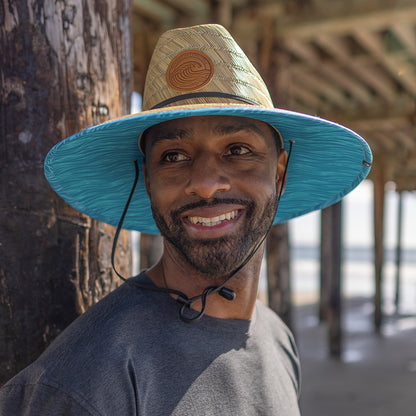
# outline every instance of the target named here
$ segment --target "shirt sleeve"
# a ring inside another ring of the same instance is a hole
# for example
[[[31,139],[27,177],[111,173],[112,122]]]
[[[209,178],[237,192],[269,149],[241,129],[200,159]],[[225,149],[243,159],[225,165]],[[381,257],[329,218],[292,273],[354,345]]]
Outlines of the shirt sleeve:
[[[55,387],[40,383],[36,384],[6,384],[0,391],[0,416],[58,416],[100,416],[99,413],[89,411],[68,394]]]

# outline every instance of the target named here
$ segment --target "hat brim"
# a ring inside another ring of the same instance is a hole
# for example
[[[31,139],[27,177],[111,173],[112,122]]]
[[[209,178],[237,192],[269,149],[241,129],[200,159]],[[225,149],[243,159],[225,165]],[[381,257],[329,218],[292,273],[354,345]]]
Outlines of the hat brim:
[[[140,171],[139,180],[122,228],[153,234],[160,233],[152,217],[150,201],[146,192],[142,167],[143,158],[138,146],[138,140],[143,131],[156,124],[173,119],[195,116],[220,115],[246,117],[263,121],[275,127],[281,134],[286,150],[289,146],[289,140],[295,141],[288,170],[286,189],[282,196],[274,223],[281,223],[312,211],[324,208],[338,201],[357,186],[369,173],[372,157],[369,146],[359,135],[343,126],[315,117],[295,112],[244,105],[192,105],[147,111],[110,121],[77,133],[54,146],[45,159],[45,175],[54,190],[75,209],[100,221],[117,226],[134,182],[135,174],[134,160],[138,160]]]

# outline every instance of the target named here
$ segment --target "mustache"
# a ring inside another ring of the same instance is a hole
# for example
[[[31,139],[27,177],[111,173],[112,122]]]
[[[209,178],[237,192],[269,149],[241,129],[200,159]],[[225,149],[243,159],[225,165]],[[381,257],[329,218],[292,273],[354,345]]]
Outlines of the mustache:
[[[255,204],[251,201],[243,199],[229,198],[219,199],[221,198],[215,198],[208,201],[203,199],[182,206],[176,210],[172,212],[172,215],[177,216],[181,215],[182,213],[192,209],[206,207],[213,207],[217,205],[223,205],[227,204],[232,205],[241,205],[245,206],[250,210]]]

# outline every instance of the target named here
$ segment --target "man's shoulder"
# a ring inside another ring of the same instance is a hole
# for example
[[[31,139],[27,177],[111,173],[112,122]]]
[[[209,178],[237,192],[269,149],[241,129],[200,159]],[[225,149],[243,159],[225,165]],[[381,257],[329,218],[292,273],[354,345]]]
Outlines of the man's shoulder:
[[[259,301],[257,301],[256,308],[256,325],[265,334],[272,337],[281,344],[287,345],[288,349],[293,350],[297,353],[294,338],[291,330],[288,326],[280,317],[279,315],[270,308]]]
[[[119,365],[121,360],[128,356],[125,351],[131,351],[133,345],[135,349],[143,349],[148,337],[143,335],[148,333],[154,321],[158,319],[156,314],[164,312],[166,313],[162,295],[141,289],[130,284],[125,283],[90,308],[70,324],[52,343],[31,367],[34,376],[39,377],[45,374],[53,375],[59,373],[70,372],[75,368],[79,371],[88,371],[88,367],[94,367],[94,375],[98,368],[106,368],[112,364]],[[144,284],[150,284],[145,276],[140,282]]]
[[[297,348],[294,337],[291,330],[275,312],[265,305],[258,301],[256,307],[256,326],[260,334],[260,337],[272,339],[280,351],[291,360],[295,361],[295,366],[299,365],[299,361]]]
[[[136,315],[136,325],[138,322],[137,316],[146,318],[146,315],[151,313],[152,301],[144,290],[135,287],[127,283],[125,283],[119,287],[92,306],[69,325],[57,339],[53,344],[59,344],[63,339],[70,338],[81,338],[88,334],[88,341],[90,344],[95,336],[99,338],[104,334],[108,332],[112,332],[118,328],[122,327],[129,324],[133,315]]]
[[[273,341],[274,348],[273,349],[279,356],[282,364],[286,369],[292,380],[298,395],[300,391],[300,365],[299,356],[293,334],[289,328],[276,313],[259,301],[258,300],[256,307],[256,325],[260,330],[260,337],[269,339]]]
[[[260,301],[258,300],[256,303],[256,319],[258,319],[265,325],[267,325],[276,330],[281,331],[285,333],[291,333],[287,326],[280,317],[277,313]]]
[[[167,295],[156,294],[126,283],[108,295],[69,325],[35,362],[26,368],[4,386],[3,395],[19,397],[25,395],[31,399],[42,396],[54,390],[53,397],[61,403],[68,400],[74,403],[79,403],[87,407],[92,403],[97,408],[105,405],[109,408],[119,402],[122,409],[131,404],[133,395],[121,386],[129,386],[131,374],[137,362],[147,362],[139,358],[151,350],[156,336],[152,334],[156,329],[157,314],[167,313],[163,300]],[[146,284],[152,284],[145,279],[139,282]],[[90,409],[88,414],[97,414]]]
[[[79,317],[56,339],[48,350],[53,351],[70,348],[71,352],[91,354],[95,349],[102,355],[104,351],[112,349],[115,344],[121,350],[124,344],[129,344],[133,341],[145,341],[140,334],[152,326],[151,322],[159,319],[158,315],[169,313],[165,310],[170,306],[166,301],[168,296],[150,291],[127,282],[109,294]],[[144,286],[152,286],[151,281],[142,273],[139,278],[132,280]]]

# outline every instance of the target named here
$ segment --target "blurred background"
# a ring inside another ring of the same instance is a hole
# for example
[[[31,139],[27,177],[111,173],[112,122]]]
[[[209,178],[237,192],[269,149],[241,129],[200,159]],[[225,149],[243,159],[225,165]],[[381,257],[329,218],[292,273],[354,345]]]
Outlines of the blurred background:
[[[373,149],[374,161],[369,177],[339,204],[273,228],[268,239],[259,294],[260,299],[276,311],[293,330],[298,342],[303,369],[302,409],[304,416],[325,415],[414,415],[416,379],[416,110],[416,4],[414,0],[183,0],[132,0],[39,2],[23,1],[0,6],[1,167],[0,234],[0,385],[29,363],[75,318],[120,284],[112,271],[109,256],[115,229],[76,212],[53,193],[43,176],[42,164],[48,150],[57,142],[86,127],[139,110],[147,68],[156,41],[166,29],[204,23],[220,23],[228,29],[265,79],[276,107],[302,112],[343,124],[363,136]],[[132,275],[154,263],[160,254],[160,237],[123,232],[116,262],[124,276]]]
[[[160,1],[147,5],[139,1],[134,4],[134,42],[147,45],[151,29],[143,30],[143,20],[167,27],[176,26],[179,12],[184,25],[214,21],[227,27],[260,71],[269,87],[276,106],[329,119],[355,130],[367,140],[374,154],[374,162],[369,178],[336,206],[298,218],[274,229],[269,238],[259,296],[282,316],[295,333],[299,346],[303,369],[303,390],[301,404],[304,415],[389,415],[393,414],[410,415],[414,413],[414,390],[416,386],[416,196],[416,116],[415,109],[416,87],[416,3],[412,1],[328,1],[322,0],[280,1],[257,1],[232,0],[212,2],[208,12],[205,0],[185,5],[175,1]],[[146,60],[136,54],[134,77],[143,72],[140,62]],[[135,91],[142,91],[139,82]]]

